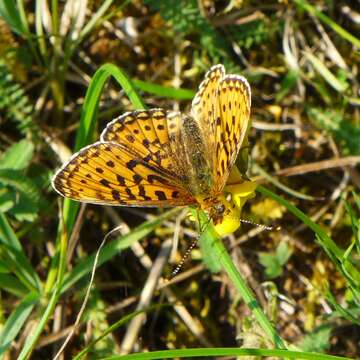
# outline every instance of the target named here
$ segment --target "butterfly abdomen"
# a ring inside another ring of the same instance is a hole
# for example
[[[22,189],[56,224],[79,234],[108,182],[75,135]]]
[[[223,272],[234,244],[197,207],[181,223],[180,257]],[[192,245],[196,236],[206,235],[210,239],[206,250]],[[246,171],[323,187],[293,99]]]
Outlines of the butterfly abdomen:
[[[191,181],[189,185],[191,194],[196,197],[201,194],[208,194],[213,187],[212,178],[212,172],[205,146],[205,139],[197,121],[192,116],[183,116],[182,129],[182,136],[186,151],[187,161],[189,165],[188,171],[192,174],[190,177]]]

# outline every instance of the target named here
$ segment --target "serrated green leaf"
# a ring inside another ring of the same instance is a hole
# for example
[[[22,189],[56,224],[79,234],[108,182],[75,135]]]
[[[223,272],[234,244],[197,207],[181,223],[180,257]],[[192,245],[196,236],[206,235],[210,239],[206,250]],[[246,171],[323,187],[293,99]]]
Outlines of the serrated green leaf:
[[[275,254],[260,253],[259,256],[259,262],[264,266],[265,270],[265,274],[267,278],[275,278],[282,274],[282,269],[280,264]]]
[[[22,140],[19,142],[14,144],[3,153],[0,159],[0,169],[7,169],[18,170],[26,168],[29,164],[30,161],[33,156],[34,150],[34,144],[26,140]]]
[[[4,187],[3,188],[0,184],[0,212],[2,212],[4,213],[10,210],[15,204],[15,198],[14,194]]]
[[[265,273],[268,278],[275,278],[281,275],[283,271],[283,267],[286,263],[290,257],[292,252],[288,246],[286,242],[281,242],[276,249],[275,254],[263,253],[263,252],[259,254],[259,262],[263,265],[265,269]]]
[[[24,172],[22,170],[4,169],[0,169],[0,181],[3,185],[7,185],[15,189],[24,194],[35,203],[39,202],[40,194],[39,190],[31,179],[24,176]]]
[[[38,214],[39,208],[35,202],[25,194],[20,194],[17,198],[17,200],[15,204],[9,212],[20,221],[27,221],[31,222],[35,220],[36,219]]]

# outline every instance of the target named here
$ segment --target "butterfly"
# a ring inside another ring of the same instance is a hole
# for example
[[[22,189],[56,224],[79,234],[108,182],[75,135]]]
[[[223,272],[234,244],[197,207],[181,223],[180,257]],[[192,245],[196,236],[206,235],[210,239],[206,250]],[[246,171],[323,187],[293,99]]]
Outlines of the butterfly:
[[[128,112],[110,122],[103,131],[98,142],[85,147],[71,157],[56,173],[52,181],[53,188],[64,197],[83,202],[106,205],[167,207],[172,206],[195,206],[206,211],[215,225],[223,224],[226,219],[231,223],[230,229],[220,230],[221,233],[231,232],[240,225],[232,219],[239,218],[239,202],[233,201],[224,189],[240,149],[247,135],[250,124],[251,90],[247,81],[242,75],[226,74],[222,64],[210,67],[193,100],[189,114],[158,108]],[[253,191],[253,187],[246,188],[244,198]]]

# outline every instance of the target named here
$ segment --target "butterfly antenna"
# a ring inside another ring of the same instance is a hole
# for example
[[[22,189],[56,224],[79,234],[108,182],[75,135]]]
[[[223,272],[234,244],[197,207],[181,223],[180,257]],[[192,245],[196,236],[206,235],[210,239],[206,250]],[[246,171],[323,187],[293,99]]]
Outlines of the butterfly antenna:
[[[183,265],[189,256],[194,247],[197,245],[198,239],[197,237],[191,244],[187,250],[186,251],[181,260],[174,270],[172,271],[170,279],[167,280],[170,280],[176,276],[181,269]]]
[[[273,227],[275,226],[268,226],[261,224],[253,222],[249,220],[241,219],[238,220],[242,223],[244,223],[254,225],[263,229],[264,230],[269,231],[273,231],[273,230],[278,231],[282,228],[279,226]]]

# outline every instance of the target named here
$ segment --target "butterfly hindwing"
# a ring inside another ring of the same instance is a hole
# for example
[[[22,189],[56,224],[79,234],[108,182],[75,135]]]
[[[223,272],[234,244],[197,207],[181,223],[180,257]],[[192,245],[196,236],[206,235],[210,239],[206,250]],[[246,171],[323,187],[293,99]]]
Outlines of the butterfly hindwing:
[[[214,192],[220,192],[224,187],[246,135],[250,126],[250,118],[251,96],[250,86],[244,77],[237,75],[226,75],[220,82],[217,93],[216,100],[215,122],[216,126],[215,133],[215,142],[216,146],[215,150],[216,158],[215,156],[214,174],[216,186]]]
[[[225,75],[225,70],[223,65],[219,64],[211,67],[205,75],[204,79],[199,86],[199,88],[192,102],[191,111],[191,115],[198,123],[202,131],[208,155],[209,156],[214,157],[215,139],[216,124],[214,120],[215,118],[216,105],[215,101],[220,82]]]

